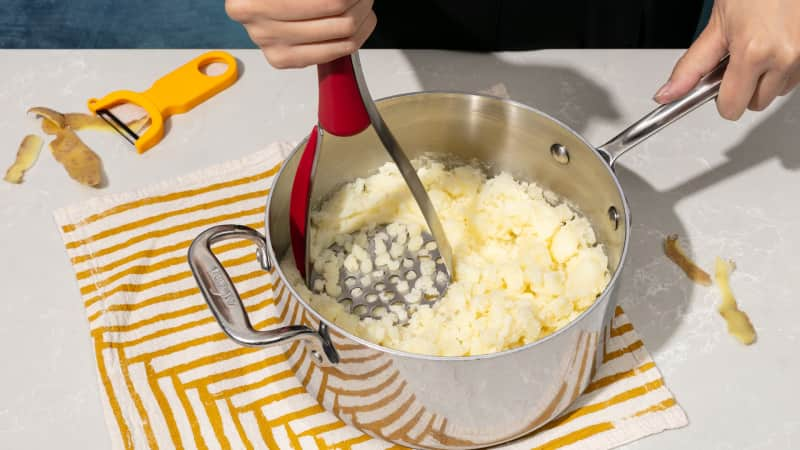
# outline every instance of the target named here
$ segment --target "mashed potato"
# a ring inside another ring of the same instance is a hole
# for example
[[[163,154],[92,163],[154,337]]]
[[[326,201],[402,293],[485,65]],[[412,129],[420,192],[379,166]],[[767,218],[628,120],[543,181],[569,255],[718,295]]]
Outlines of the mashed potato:
[[[319,313],[351,333],[384,346],[408,352],[445,356],[475,355],[496,352],[533,342],[565,326],[593,303],[609,282],[607,257],[589,222],[563,203],[554,206],[546,200],[553,197],[536,185],[515,180],[506,172],[488,179],[481,169],[467,165],[451,168],[431,160],[416,161],[418,173],[437,211],[453,250],[454,276],[444,297],[433,306],[415,305],[406,325],[397,325],[406,318],[398,308],[379,319],[359,319],[334,300],[346,287],[338,285],[340,267],[357,276],[369,276],[377,264],[362,252],[366,247],[364,230],[379,224],[392,224],[385,239],[385,256],[377,263],[387,266],[399,252],[398,246],[420,247],[419,232],[427,227],[396,166],[391,163],[381,167],[375,175],[349,183],[333,194],[312,217],[310,256],[317,272],[325,275],[312,292],[304,283],[289,254],[284,261],[283,267],[290,281]],[[420,277],[397,288],[398,292],[405,290],[412,299],[427,290],[437,274],[428,267]],[[347,253],[334,253],[330,248],[335,243]]]

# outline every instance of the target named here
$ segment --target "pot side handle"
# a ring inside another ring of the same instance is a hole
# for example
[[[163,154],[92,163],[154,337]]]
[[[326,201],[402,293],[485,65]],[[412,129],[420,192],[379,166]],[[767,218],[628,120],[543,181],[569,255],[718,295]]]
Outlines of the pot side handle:
[[[257,245],[257,258],[263,269],[269,271],[272,267],[268,256],[266,239],[259,233],[248,227],[237,225],[218,225],[203,231],[190,245],[188,253],[188,262],[198,286],[213,314],[223,330],[230,338],[242,345],[256,347],[265,347],[284,344],[301,339],[311,346],[311,356],[318,364],[329,365],[338,363],[339,357],[331,342],[325,325],[321,324],[319,332],[302,325],[291,325],[268,330],[255,330],[252,326],[240,297],[231,279],[211,249],[211,245],[230,239],[246,239]]]
[[[695,87],[683,97],[675,101],[658,107],[607,142],[596,149],[604,157],[613,168],[617,158],[646,139],[670,124],[718,96],[722,79],[728,64],[729,56],[725,56],[713,70],[701,79]]]

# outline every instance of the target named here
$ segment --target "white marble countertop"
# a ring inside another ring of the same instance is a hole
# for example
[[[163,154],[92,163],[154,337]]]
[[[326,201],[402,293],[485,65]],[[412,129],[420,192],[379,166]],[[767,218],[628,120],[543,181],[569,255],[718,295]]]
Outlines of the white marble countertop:
[[[800,372],[800,300],[800,207],[796,201],[800,191],[800,96],[783,99],[763,113],[749,113],[736,124],[721,120],[709,104],[624,156],[618,173],[630,200],[635,225],[630,257],[620,288],[620,302],[634,322],[672,390],[690,417],[689,427],[652,436],[626,447],[632,449],[800,449],[800,416],[797,412]],[[100,192],[70,182],[61,168],[46,153],[20,186],[0,182],[0,279],[4,293],[0,307],[0,448],[100,449],[109,447],[86,322],[74,277],[52,217],[53,209],[107,192],[125,191],[250,153],[276,140],[298,140],[308,132],[316,114],[315,70],[277,71],[267,66],[258,51],[234,51],[245,67],[243,76],[233,87],[186,115],[174,118],[164,142],[143,156],[133,153],[116,135],[87,134],[88,144],[101,149],[110,184]],[[599,144],[652,107],[651,95],[666,77],[679,51],[550,51],[492,55],[433,52],[365,51],[361,57],[374,97],[422,89],[482,90],[502,81],[513,98],[548,112]],[[28,107],[43,105],[66,111],[84,110],[87,98],[123,88],[143,90],[158,76],[199,54],[191,51],[0,51],[0,164],[4,171],[24,134],[38,129],[38,123],[24,114]],[[724,323],[716,312],[717,290],[692,286],[661,254],[661,237],[679,232],[703,266],[710,267],[716,254],[736,260],[738,268],[731,281],[742,308],[749,313],[759,335],[756,345],[745,347],[726,334]]]

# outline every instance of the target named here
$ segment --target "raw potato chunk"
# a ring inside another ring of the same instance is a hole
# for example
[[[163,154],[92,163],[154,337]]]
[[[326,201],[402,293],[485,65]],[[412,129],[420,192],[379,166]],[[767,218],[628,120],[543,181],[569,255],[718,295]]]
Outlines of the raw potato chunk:
[[[75,132],[70,127],[57,131],[56,138],[50,143],[51,151],[56,160],[62,164],[73,179],[85,185],[96,187],[102,182],[102,163],[98,155],[82,142]]]
[[[718,257],[716,260],[715,271],[715,276],[716,282],[721,292],[722,300],[718,308],[719,312],[727,322],[728,332],[743,344],[748,345],[752,344],[756,338],[756,334],[753,326],[749,318],[744,312],[739,309],[729,285],[729,277],[733,267],[732,263]]]
[[[18,150],[15,163],[7,170],[4,180],[8,182],[17,184],[22,182],[24,173],[34,165],[38,158],[43,142],[41,138],[35,135],[28,135],[23,140]]]

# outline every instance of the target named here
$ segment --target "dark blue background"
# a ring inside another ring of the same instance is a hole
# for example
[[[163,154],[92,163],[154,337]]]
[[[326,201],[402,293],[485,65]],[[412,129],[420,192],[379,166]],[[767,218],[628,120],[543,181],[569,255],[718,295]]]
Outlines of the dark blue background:
[[[229,19],[224,11],[224,0],[49,0],[0,0],[0,48],[255,48],[241,25]]]

